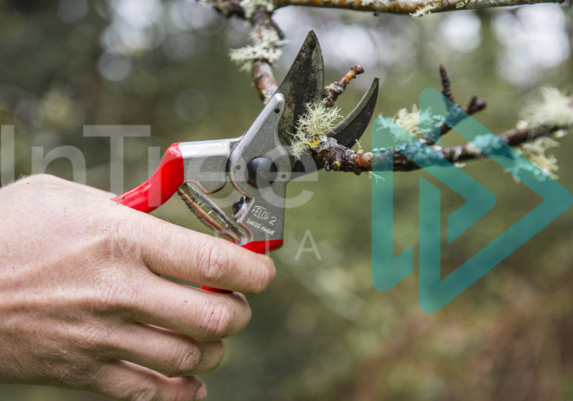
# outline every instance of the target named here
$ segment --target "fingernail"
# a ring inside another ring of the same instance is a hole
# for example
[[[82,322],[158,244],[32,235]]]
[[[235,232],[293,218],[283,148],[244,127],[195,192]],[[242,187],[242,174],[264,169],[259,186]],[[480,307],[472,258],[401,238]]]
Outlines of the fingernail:
[[[201,400],[205,399],[207,395],[207,391],[205,386],[201,386],[197,391],[195,395],[194,400],[198,401]]]

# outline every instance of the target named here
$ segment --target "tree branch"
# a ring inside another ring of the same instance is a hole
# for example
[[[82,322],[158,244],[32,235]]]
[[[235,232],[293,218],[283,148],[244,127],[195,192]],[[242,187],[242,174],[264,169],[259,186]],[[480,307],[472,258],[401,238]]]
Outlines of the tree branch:
[[[358,175],[363,172],[378,171],[396,171],[407,172],[434,165],[439,165],[445,160],[451,163],[459,163],[483,158],[486,154],[470,142],[462,145],[445,148],[435,146],[435,139],[444,135],[465,118],[486,108],[486,102],[473,96],[467,107],[459,106],[450,108],[449,114],[444,121],[434,127],[429,134],[416,142],[411,142],[399,145],[394,149],[390,148],[366,153],[356,152],[338,144],[331,138],[315,153],[328,171],[352,172]],[[512,147],[517,147],[523,144],[532,142],[541,137],[549,137],[560,131],[570,131],[573,127],[569,119],[565,122],[548,125],[543,123],[539,125],[513,130],[498,136],[500,140]],[[444,97],[453,103],[454,99],[451,89],[451,83],[444,67],[440,65],[440,74]],[[495,143],[491,139],[485,149],[495,150]],[[427,146],[432,146],[433,153],[426,152]],[[403,154],[413,155],[413,161]]]
[[[305,6],[321,8],[335,8],[378,13],[411,14],[416,18],[434,12],[451,11],[456,10],[500,7],[552,2],[562,3],[566,0],[416,0],[269,0],[268,6],[258,5],[252,10],[243,7],[240,0],[201,0],[208,4],[227,18],[234,16],[247,19],[252,25],[254,29],[254,35],[252,35],[252,47],[262,46],[268,46],[270,51],[280,55],[279,47],[272,43],[263,43],[265,36],[275,34],[283,41],[284,34],[272,19],[273,9],[289,6]],[[257,90],[261,99],[266,102],[279,86],[272,70],[272,65],[276,60],[261,56],[251,60],[253,85]]]
[[[470,142],[462,145],[445,148],[434,148],[435,155],[427,158],[426,163],[421,166],[409,159],[396,149],[390,149],[360,154],[341,146],[334,147],[321,152],[320,156],[329,166],[329,170],[348,172],[352,172],[358,175],[363,172],[378,171],[385,171],[406,172],[417,170],[424,167],[435,165],[443,159],[451,163],[463,162],[482,159],[486,155]],[[538,127],[512,130],[497,137],[510,146],[515,147],[543,136],[550,136],[558,131],[571,129],[571,126],[555,126],[550,128],[544,127]],[[407,144],[416,147],[419,143]]]
[[[331,8],[346,9],[360,11],[368,11],[378,13],[413,14],[418,17],[431,12],[436,12],[453,11],[463,9],[475,9],[512,6],[542,3],[562,3],[566,0],[549,1],[551,0],[439,0],[397,0],[395,1],[385,0],[283,0],[273,0],[276,9],[288,6],[304,6],[322,8]]]
[[[272,61],[267,59],[254,60],[252,72],[253,85],[257,90],[261,99],[265,102],[275,93],[278,88],[278,83],[272,71]],[[268,33],[275,33],[279,38],[284,40],[284,34],[272,19],[272,14],[266,10],[258,9],[254,13],[250,20],[253,26],[255,34],[253,41],[254,46],[260,45],[265,31]]]
[[[416,151],[435,144],[435,140],[451,130],[451,126],[461,119],[459,110],[472,115],[486,108],[486,102],[473,96],[467,107],[459,106],[458,110],[453,112],[453,119],[448,118],[437,126],[431,133],[417,142],[403,145],[397,149],[385,149],[380,151],[365,153],[356,152],[336,143],[334,139],[321,134],[321,146],[314,151],[327,170],[360,173],[374,170],[411,171],[446,160],[453,163],[482,159],[485,154],[471,143],[447,148],[433,147],[434,154],[426,158],[425,163],[415,162],[409,159],[399,151],[411,146],[414,153],[404,152],[416,155]],[[249,20],[253,27],[252,46],[237,51],[235,61],[246,62],[245,66],[251,67],[253,84],[262,100],[266,102],[279,87],[272,71],[272,65],[281,54],[279,47],[285,43],[283,33],[272,19],[272,4],[258,5],[253,9],[248,10],[241,5],[239,0],[204,0],[226,17],[236,16]],[[555,2],[561,3],[565,0],[550,1],[545,0],[359,0],[272,0],[275,8],[293,5],[323,8],[335,8],[401,14],[411,13],[416,18],[433,12],[452,11],[460,9],[473,9]],[[497,137],[510,146],[515,147],[543,136],[549,136],[559,131],[573,129],[572,125],[555,125],[550,127],[540,126],[513,130]],[[325,88],[323,102],[325,106],[332,107],[351,79],[364,72],[361,66],[355,66],[342,79]],[[440,66],[443,94],[450,101],[454,101],[450,81],[444,68]]]

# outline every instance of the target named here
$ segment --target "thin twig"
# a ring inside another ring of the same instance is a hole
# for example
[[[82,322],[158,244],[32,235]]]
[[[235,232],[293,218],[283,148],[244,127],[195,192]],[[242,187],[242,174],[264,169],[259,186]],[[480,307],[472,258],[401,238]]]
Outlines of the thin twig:
[[[487,103],[483,100],[479,99],[475,96],[471,98],[467,107],[459,105],[457,106],[464,112],[471,116],[483,110],[487,107]],[[455,103],[451,88],[451,82],[444,66],[441,64],[439,68],[442,85],[442,93],[444,97],[453,103]],[[429,146],[435,144],[435,138],[444,136],[451,130],[451,126],[444,122],[439,126],[439,133],[435,133],[433,132],[423,138],[421,142]]]
[[[252,71],[253,81],[253,85],[257,90],[262,101],[266,101],[275,93],[278,88],[278,83],[273,74],[272,67],[270,63],[266,61],[256,61],[253,65]]]
[[[440,75],[442,83],[442,89],[443,87],[442,93],[445,97],[453,103],[455,103],[455,100],[451,90],[451,82],[449,78],[446,70],[444,66],[440,65],[439,67]]]
[[[350,80],[354,79],[358,75],[364,73],[364,68],[360,65],[354,65],[350,70],[340,81],[336,81],[325,88],[323,95],[323,102],[325,106],[329,107],[333,107],[338,98],[345,90]]]

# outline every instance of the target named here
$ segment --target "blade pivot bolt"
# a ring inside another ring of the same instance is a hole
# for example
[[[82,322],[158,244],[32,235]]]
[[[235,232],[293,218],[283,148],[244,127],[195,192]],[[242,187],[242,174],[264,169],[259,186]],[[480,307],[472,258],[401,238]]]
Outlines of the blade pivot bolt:
[[[278,170],[276,164],[270,159],[263,157],[252,159],[247,165],[247,182],[255,188],[265,188],[271,185],[276,179]]]

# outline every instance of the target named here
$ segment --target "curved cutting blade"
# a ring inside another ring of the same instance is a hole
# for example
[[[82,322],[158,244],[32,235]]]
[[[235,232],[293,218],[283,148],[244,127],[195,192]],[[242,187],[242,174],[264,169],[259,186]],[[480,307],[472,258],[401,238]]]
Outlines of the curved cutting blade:
[[[379,79],[375,78],[370,87],[359,103],[352,112],[333,129],[329,136],[334,137],[339,144],[348,148],[352,148],[364,133],[368,126],[373,116],[377,101],[379,85]],[[315,171],[317,171],[309,167],[315,165],[317,170],[323,169],[324,165],[316,157],[309,155],[305,155],[293,166],[293,179]]]
[[[285,96],[286,101],[284,111],[279,126],[279,135],[281,142],[284,146],[289,146],[291,142],[291,135],[295,130],[295,126],[299,118],[305,111],[305,105],[309,103],[315,103],[321,100],[324,87],[324,69],[322,53],[319,43],[314,31],[310,31],[291,67],[286,76],[280,85],[277,91]]]
[[[370,87],[354,110],[332,130],[333,131],[327,135],[335,138],[339,144],[348,148],[352,148],[364,133],[372,118],[377,101],[379,85],[379,78],[375,78]]]

